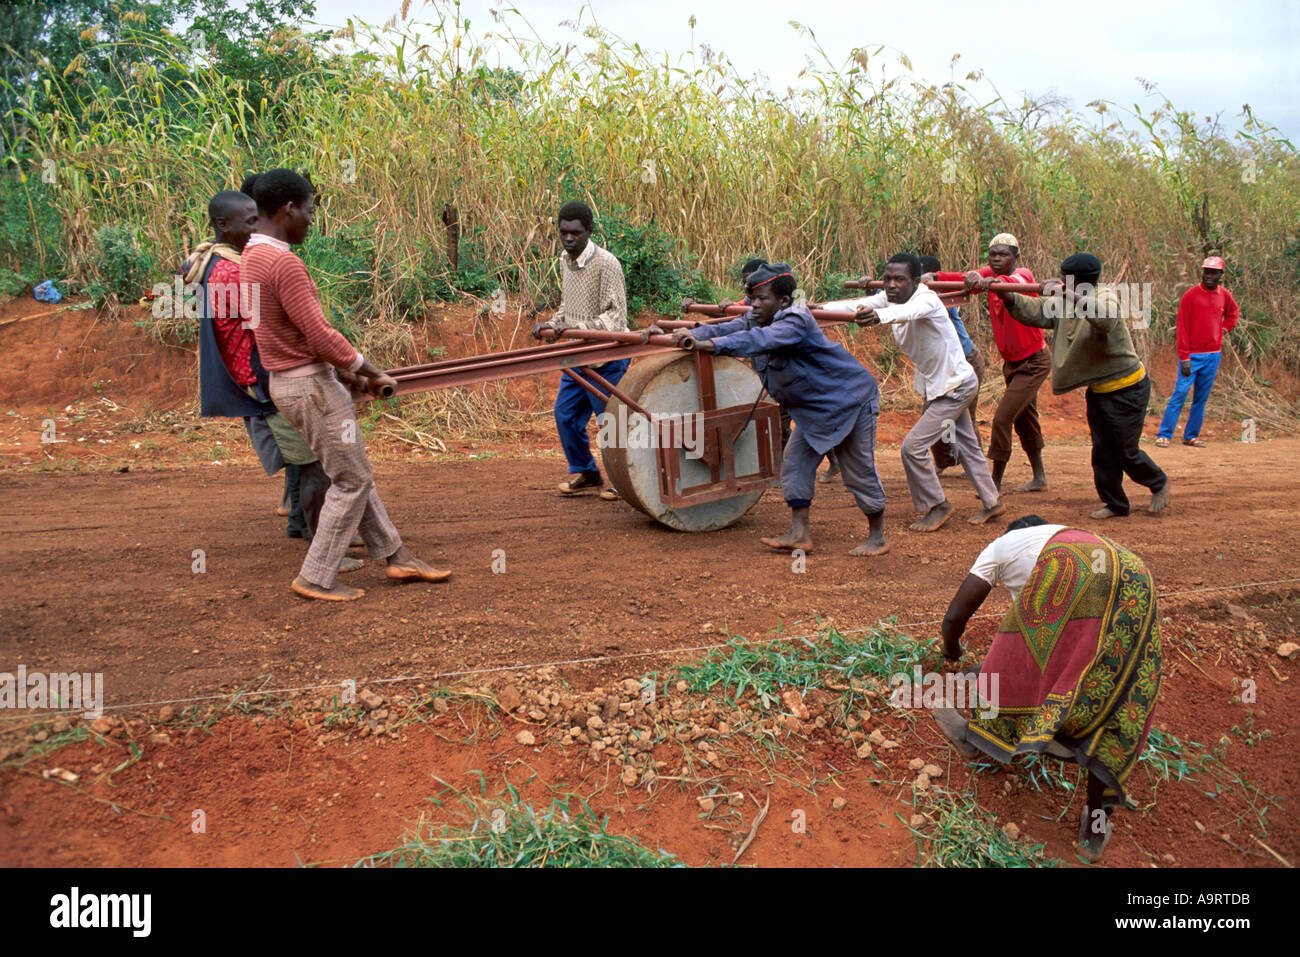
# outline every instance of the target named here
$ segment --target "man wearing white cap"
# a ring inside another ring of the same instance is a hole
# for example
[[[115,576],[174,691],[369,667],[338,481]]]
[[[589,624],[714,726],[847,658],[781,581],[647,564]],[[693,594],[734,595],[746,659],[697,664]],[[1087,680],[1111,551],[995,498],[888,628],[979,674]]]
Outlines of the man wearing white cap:
[[[1168,402],[1158,431],[1157,446],[1168,447],[1176,427],[1188,393],[1192,390],[1192,404],[1184,431],[1183,444],[1201,448],[1205,444],[1199,437],[1203,421],[1205,408],[1219,368],[1223,335],[1235,328],[1239,318],[1239,308],[1230,292],[1220,284],[1226,264],[1221,257],[1211,256],[1202,261],[1202,283],[1190,288],[1182,297],[1176,319],[1176,342],[1180,365],[1175,389]]]
[[[999,490],[1012,452],[1011,437],[1014,429],[1033,471],[1032,480],[1017,487],[1017,491],[1038,491],[1048,487],[1041,454],[1044,442],[1038,416],[1037,399],[1039,390],[1050,374],[1051,359],[1042,330],[1023,325],[1011,319],[1001,298],[989,292],[987,304],[994,338],[1002,357],[1005,391],[995,410],[987,456],[993,481]],[[1014,235],[1000,232],[990,240],[987,266],[967,273],[934,273],[933,278],[944,280],[964,280],[968,290],[985,293],[993,282],[1036,283],[1035,277],[1028,268],[1018,267],[1019,243]]]

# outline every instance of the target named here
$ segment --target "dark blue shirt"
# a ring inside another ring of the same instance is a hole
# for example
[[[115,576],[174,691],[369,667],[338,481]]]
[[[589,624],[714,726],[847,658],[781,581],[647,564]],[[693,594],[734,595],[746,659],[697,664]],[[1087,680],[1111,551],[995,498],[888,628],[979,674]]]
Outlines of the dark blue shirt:
[[[810,446],[821,455],[838,446],[851,432],[865,403],[873,414],[879,412],[878,385],[871,373],[841,345],[829,339],[805,306],[796,305],[780,311],[768,326],[756,324],[753,311],[727,322],[697,327],[691,334],[697,339],[713,339],[717,354],[750,357],[768,393],[789,413]]]

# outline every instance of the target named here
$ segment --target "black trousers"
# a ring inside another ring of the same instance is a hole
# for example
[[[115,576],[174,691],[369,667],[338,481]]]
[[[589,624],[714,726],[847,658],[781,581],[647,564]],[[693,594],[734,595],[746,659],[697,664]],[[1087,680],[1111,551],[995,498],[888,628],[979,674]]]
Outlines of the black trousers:
[[[1109,393],[1086,392],[1087,419],[1092,439],[1092,465],[1096,490],[1104,505],[1120,515],[1128,515],[1130,504],[1122,486],[1124,475],[1155,493],[1164,488],[1168,481],[1167,476],[1139,446],[1143,429],[1151,387],[1149,376],[1145,376],[1141,381],[1131,386]]]
[[[285,463],[285,485],[289,500],[290,510],[287,533],[290,537],[312,539],[316,531],[325,496],[331,483],[321,464],[317,461],[305,466],[301,466]]]

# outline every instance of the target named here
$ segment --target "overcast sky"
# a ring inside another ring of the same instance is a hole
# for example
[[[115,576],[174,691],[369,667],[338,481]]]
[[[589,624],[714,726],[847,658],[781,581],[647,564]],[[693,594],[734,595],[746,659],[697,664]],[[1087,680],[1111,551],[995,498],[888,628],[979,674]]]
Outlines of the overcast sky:
[[[961,53],[959,79],[977,69],[1015,106],[1024,92],[1036,97],[1053,91],[1078,108],[1099,97],[1126,106],[1153,106],[1136,77],[1152,81],[1181,109],[1220,117],[1226,129],[1236,130],[1243,103],[1300,145],[1300,0],[1088,0],[1068,3],[996,0],[907,0],[903,2],[808,0],[793,3],[768,0],[656,0],[633,3],[620,0],[592,0],[591,8],[602,27],[644,48],[678,55],[691,49],[690,16],[696,16],[695,43],[725,51],[744,76],[763,71],[778,91],[798,83],[797,75],[812,47],[787,24],[793,18],[810,27],[835,64],[842,62],[853,48],[884,44],[907,54],[921,79],[947,82],[953,53]],[[515,6],[547,42],[565,42],[575,36],[561,21],[577,19],[581,0],[516,0],[512,3],[467,0],[460,8],[478,34],[493,28],[489,9]],[[342,26],[350,16],[381,24],[400,9],[401,0],[316,0],[318,22]],[[433,11],[413,0],[410,15],[416,22],[433,18]],[[1091,29],[1074,40],[1066,37],[1084,25]]]

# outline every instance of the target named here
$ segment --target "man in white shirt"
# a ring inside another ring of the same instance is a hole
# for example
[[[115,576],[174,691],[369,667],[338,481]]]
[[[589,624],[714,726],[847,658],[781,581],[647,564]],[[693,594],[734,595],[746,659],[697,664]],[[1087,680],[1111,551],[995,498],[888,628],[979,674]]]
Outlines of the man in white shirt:
[[[902,459],[915,509],[923,516],[909,527],[920,532],[935,532],[947,522],[954,510],[943,491],[929,449],[940,438],[952,445],[981,501],[982,508],[968,520],[978,526],[1005,512],[969,415],[968,406],[979,385],[974,371],[966,358],[945,306],[930,289],[920,283],[921,267],[917,256],[899,252],[890,259],[883,273],[884,290],[870,297],[823,304],[826,309],[855,309],[862,325],[888,324],[898,345],[915,365],[914,389],[926,400],[922,416],[905,438],[902,448]]]

